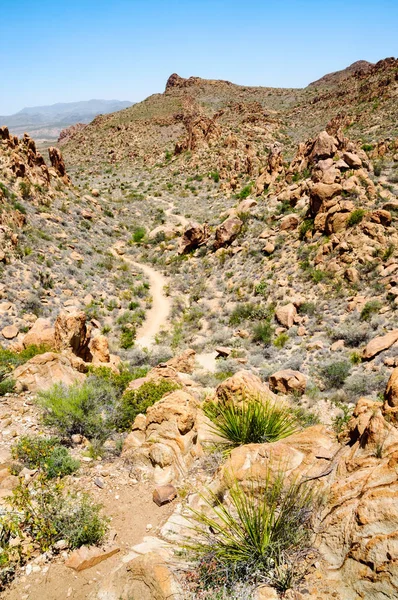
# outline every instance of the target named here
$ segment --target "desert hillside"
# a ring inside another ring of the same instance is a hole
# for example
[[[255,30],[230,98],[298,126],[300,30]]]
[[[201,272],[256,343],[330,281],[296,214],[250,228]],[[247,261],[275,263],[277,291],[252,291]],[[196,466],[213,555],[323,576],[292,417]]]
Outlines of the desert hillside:
[[[303,89],[248,87],[225,81],[170,75],[163,91],[121,111],[96,117],[91,123],[66,129],[46,157],[27,133],[18,140],[5,125],[0,128],[0,597],[5,599],[210,600],[379,600],[396,596],[398,393],[398,59],[388,58],[374,64],[360,60],[344,70],[326,75]]]

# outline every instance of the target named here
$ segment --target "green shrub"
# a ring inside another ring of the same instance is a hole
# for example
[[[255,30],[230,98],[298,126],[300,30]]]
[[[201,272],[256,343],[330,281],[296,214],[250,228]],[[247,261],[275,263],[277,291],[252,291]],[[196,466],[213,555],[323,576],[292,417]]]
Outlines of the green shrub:
[[[269,311],[263,306],[255,304],[249,303],[242,304],[238,304],[234,309],[231,314],[229,318],[229,325],[239,325],[242,321],[246,320],[263,319],[269,317]]]
[[[16,382],[12,378],[8,377],[3,379],[0,382],[0,396],[3,396],[8,393],[12,393],[15,389],[15,386]],[[1,374],[0,372],[0,376],[1,378]]]
[[[395,251],[395,247],[394,244],[389,244],[389,245],[385,251],[382,256],[382,260],[385,261],[386,261],[393,256]]]
[[[360,223],[362,220],[365,214],[365,210],[361,209],[355,209],[350,215],[348,220],[347,221],[347,226],[351,227],[356,225]]]
[[[136,335],[136,331],[134,327],[130,328],[124,327],[121,333],[120,338],[120,344],[121,348],[126,349],[128,349],[134,346]]]
[[[333,341],[344,340],[345,344],[350,347],[358,347],[362,343],[366,342],[370,338],[371,330],[367,324],[362,324],[358,321],[353,319],[347,321],[329,332]]]
[[[55,429],[62,436],[70,436],[74,434],[81,434],[90,439],[106,440],[113,428],[115,404],[117,397],[115,389],[110,383],[94,377],[88,379],[82,384],[77,383],[68,387],[58,383],[48,390],[39,392],[37,398],[38,403],[44,411],[43,420],[46,425]]]
[[[253,341],[260,342],[266,346],[268,346],[271,344],[273,335],[273,328],[269,319],[258,323],[254,326],[253,331]]]
[[[71,474],[78,470],[80,465],[79,461],[73,458],[65,447],[60,444],[59,439],[55,437],[47,438],[36,436],[22,436],[12,448],[12,455],[14,459],[21,462],[25,466],[31,469],[40,469],[45,473],[48,478],[63,477]]]
[[[368,321],[373,314],[378,313],[381,308],[382,308],[382,304],[377,300],[371,300],[366,303],[362,310],[360,314],[360,319],[363,321]]]
[[[210,178],[212,178],[215,183],[218,183],[220,179],[220,177],[218,171],[214,171],[210,173]]]
[[[239,193],[237,194],[237,198],[241,199],[245,199],[251,194],[252,188],[252,184],[250,183],[241,189]]]
[[[327,389],[337,388],[343,385],[351,370],[351,366],[349,362],[342,360],[344,361],[331,362],[324,365],[320,367],[320,373],[325,385]]]
[[[215,432],[226,440],[230,446],[234,447],[250,443],[256,443],[273,442],[290,435],[297,430],[297,421],[290,408],[279,406],[261,398],[254,398],[246,397],[239,405],[231,401],[224,403],[216,403],[210,402],[204,405],[204,412],[212,422],[212,426]]]
[[[283,473],[272,475],[268,472],[264,479],[255,481],[247,488],[236,482],[230,488],[228,505],[224,504],[221,497],[209,491],[205,499],[206,511],[200,512],[191,508],[194,533],[184,545],[185,550],[191,553],[196,561],[197,591],[201,593],[202,589],[231,590],[240,582],[258,583],[266,581],[282,591],[296,584],[303,576],[308,566],[308,559],[311,548],[311,520],[315,505],[315,499],[309,486],[301,485],[296,481],[286,485]]]
[[[29,181],[21,181],[19,185],[21,193],[23,199],[29,199],[31,195],[31,185]]]
[[[138,244],[142,242],[144,239],[146,234],[146,230],[144,226],[139,226],[134,229],[132,239],[133,242]]]
[[[304,240],[306,235],[308,231],[312,231],[312,230],[314,226],[314,219],[305,219],[301,224],[299,230],[299,238],[300,240]]]
[[[126,392],[122,397],[118,405],[116,421],[118,429],[124,431],[129,429],[134,421],[137,415],[141,413],[145,413],[147,409],[162,398],[166,394],[179,388],[179,386],[172,382],[165,380],[161,380],[157,382],[153,381],[146,382],[137,389]]]
[[[284,332],[277,336],[277,338],[273,341],[274,346],[281,349],[282,348],[285,346],[289,339],[289,337],[287,333]]]
[[[11,499],[11,505],[20,515],[19,525],[22,539],[26,536],[39,546],[41,552],[47,551],[53,544],[62,539],[66,540],[70,548],[77,548],[83,545],[97,545],[102,541],[107,530],[107,520],[99,515],[101,506],[94,503],[91,497],[85,493],[80,497],[69,491],[64,493],[62,485],[58,482],[53,482],[42,476],[32,482],[21,482],[13,492]]]

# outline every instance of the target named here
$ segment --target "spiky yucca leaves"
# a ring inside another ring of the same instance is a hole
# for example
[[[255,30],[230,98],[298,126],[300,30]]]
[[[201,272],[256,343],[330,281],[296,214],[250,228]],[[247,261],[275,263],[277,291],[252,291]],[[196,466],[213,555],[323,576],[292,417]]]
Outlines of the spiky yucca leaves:
[[[306,560],[311,548],[311,531],[310,522],[313,514],[315,498],[308,485],[303,485],[297,481],[286,483],[285,476],[282,471],[273,475],[269,469],[264,480],[253,481],[248,489],[235,481],[230,489],[228,503],[224,502],[219,496],[211,492],[203,498],[207,506],[206,513],[191,509],[195,541],[191,540],[186,543],[185,548],[192,553],[198,561],[198,569],[201,579],[200,585],[207,587],[231,587],[236,581],[267,582],[280,589],[285,589],[302,577],[305,571]]]
[[[291,409],[285,406],[278,406],[271,401],[253,397],[245,397],[239,405],[230,400],[225,403],[206,403],[203,410],[213,423],[213,430],[227,441],[231,447],[235,447],[250,443],[258,443],[273,442],[293,434],[298,428],[297,420]]]

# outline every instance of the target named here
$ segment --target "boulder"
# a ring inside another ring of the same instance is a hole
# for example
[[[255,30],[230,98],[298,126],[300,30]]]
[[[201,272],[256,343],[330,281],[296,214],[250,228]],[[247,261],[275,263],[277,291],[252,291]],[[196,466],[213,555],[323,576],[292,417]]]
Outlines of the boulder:
[[[363,350],[362,355],[363,360],[369,360],[373,358],[378,354],[383,351],[391,347],[394,343],[398,341],[398,329],[395,329],[383,336],[378,336],[369,342]]]
[[[4,327],[1,332],[2,336],[6,339],[9,340],[13,339],[18,336],[19,331],[17,327],[14,325],[10,325],[5,327]]]
[[[110,355],[108,342],[107,338],[103,335],[97,335],[91,339],[89,345],[89,350],[92,356],[92,363],[95,365],[103,363],[110,363]]]
[[[310,159],[313,160],[325,159],[331,157],[333,157],[337,150],[338,143],[336,139],[330,135],[326,131],[322,131],[316,138],[313,143],[312,150],[310,155]]]
[[[132,431],[127,437],[124,443],[122,456],[133,461],[137,469],[153,477],[156,484],[165,485],[186,477],[188,469],[195,455],[197,440],[197,402],[193,396],[181,389],[168,394],[163,398],[147,409],[146,415],[138,415],[132,427]]]
[[[299,219],[296,215],[292,214],[291,214],[284,216],[280,221],[280,230],[283,231],[291,231],[297,228],[299,224]]]
[[[51,324],[49,320],[41,318],[38,318],[35,322],[32,327],[24,337],[22,341],[23,346],[26,348],[31,345],[41,346],[42,345],[46,346],[51,349],[55,348],[55,328]]]
[[[217,227],[215,234],[215,238],[214,249],[218,249],[225,246],[230,245],[236,238],[240,232],[242,228],[243,224],[242,220],[238,217],[232,217],[225,220],[222,224]]]
[[[120,548],[115,546],[107,549],[102,549],[95,546],[82,546],[71,553],[65,563],[66,566],[73,569],[78,572],[93,567],[114,555],[120,551]]]
[[[354,169],[363,167],[362,166],[362,161],[358,155],[353,153],[354,152],[344,152],[343,155],[343,159],[349,166],[350,167]]]
[[[289,369],[285,369],[274,373],[269,378],[269,383],[271,391],[287,394],[294,392],[304,393],[306,388],[306,379],[302,373]]]
[[[191,223],[184,233],[181,239],[178,254],[182,255],[187,253],[207,243],[209,236],[209,230],[207,224],[202,225],[198,223]]]
[[[54,383],[62,383],[66,385],[70,385],[76,382],[81,382],[86,378],[84,374],[77,371],[73,368],[70,359],[66,356],[47,351],[46,353],[35,356],[24,364],[16,368],[13,373],[13,377],[17,383],[17,389],[21,390],[25,389],[32,392],[49,389]]]
[[[342,189],[341,185],[337,183],[329,184],[320,182],[312,184],[310,188],[310,212],[314,218],[321,209],[322,205],[336,196],[341,193]]]
[[[174,486],[169,484],[170,485],[165,485],[157,487],[153,492],[153,500],[158,506],[162,506],[165,504],[169,503],[174,500],[177,496],[177,491]]]
[[[289,304],[282,306],[276,308],[275,312],[275,316],[278,322],[283,326],[287,328],[291,328],[292,327],[297,316],[297,310],[293,303],[289,303]]]
[[[215,391],[215,402],[224,402],[232,400],[238,402],[245,398],[251,397],[266,400],[274,400],[275,398],[274,394],[270,391],[269,387],[257,376],[251,372],[246,370],[241,370],[218,385]]]
[[[195,360],[196,352],[192,349],[186,349],[182,354],[167,361],[166,365],[176,370],[177,372],[189,374],[193,372],[195,367]]]
[[[58,316],[55,323],[55,348],[59,351],[70,351],[77,356],[87,362],[91,362],[92,356],[89,346],[90,340],[90,330],[86,324],[86,314],[82,311],[76,311],[71,313],[61,312]]]

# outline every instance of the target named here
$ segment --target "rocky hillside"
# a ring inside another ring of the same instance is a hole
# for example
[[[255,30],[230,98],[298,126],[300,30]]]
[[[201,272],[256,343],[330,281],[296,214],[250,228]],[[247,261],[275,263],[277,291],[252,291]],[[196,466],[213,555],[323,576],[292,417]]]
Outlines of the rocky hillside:
[[[0,587],[6,600],[50,598],[176,600],[333,600],[377,600],[396,597],[396,470],[398,382],[398,133],[396,128],[397,60],[387,59],[373,65],[362,61],[299,90],[242,87],[228,82],[170,76],[165,92],[116,114],[98,117],[89,125],[65,131],[63,153],[50,147],[48,166],[28,135],[19,140],[0,129],[1,266],[0,434]],[[60,516],[48,531],[45,511],[32,523],[32,507],[53,511],[58,501]],[[61,519],[72,501],[76,525]],[[59,499],[55,486],[62,478],[68,491]],[[91,512],[80,504],[89,491]]]

